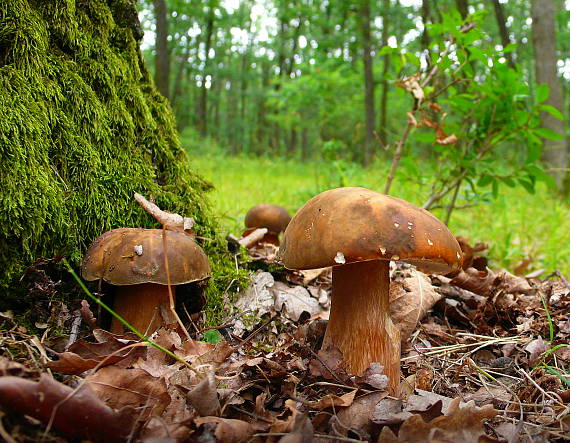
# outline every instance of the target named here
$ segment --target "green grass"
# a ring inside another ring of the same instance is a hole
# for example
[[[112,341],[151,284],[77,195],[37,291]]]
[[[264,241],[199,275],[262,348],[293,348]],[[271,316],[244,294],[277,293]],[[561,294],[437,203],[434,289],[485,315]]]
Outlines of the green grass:
[[[471,208],[456,210],[451,217],[450,228],[454,234],[470,238],[472,243],[483,241],[489,244],[490,266],[495,269],[502,267],[512,270],[524,258],[529,256],[533,259],[529,270],[545,268],[548,272],[558,269],[565,275],[570,275],[570,206],[556,197],[542,184],[538,185],[536,195],[529,194],[524,189],[501,187],[498,197]],[[244,214],[251,206],[264,202],[282,205],[293,214],[309,198],[321,191],[341,184],[340,176],[333,163],[322,161],[306,161],[278,158],[237,156],[229,157],[219,153],[209,154],[203,152],[192,157],[191,162],[196,170],[215,185],[215,189],[211,195],[218,216],[224,229],[235,234],[242,233]],[[372,168],[364,169],[351,165],[344,171],[342,184],[349,186],[362,186],[382,192],[388,169],[388,164],[377,164]],[[418,205],[422,204],[428,196],[430,188],[405,179],[401,169],[392,187],[392,194]],[[440,218],[444,217],[444,210],[433,210],[434,214]]]

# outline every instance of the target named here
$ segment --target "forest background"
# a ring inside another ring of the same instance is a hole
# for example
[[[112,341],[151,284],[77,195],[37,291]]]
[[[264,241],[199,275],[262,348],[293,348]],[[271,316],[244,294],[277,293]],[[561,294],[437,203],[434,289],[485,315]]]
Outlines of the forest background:
[[[559,0],[484,0],[322,1],[304,0],[156,0],[138,2],[145,34],[143,49],[159,90],[170,100],[182,138],[197,171],[215,183],[214,202],[226,229],[238,232],[248,207],[264,201],[283,205],[294,213],[310,196],[330,187],[359,185],[396,195],[433,211],[449,224],[454,233],[489,243],[492,260],[521,274],[542,268],[570,273],[570,254],[568,190],[568,85],[570,78],[570,3]]]

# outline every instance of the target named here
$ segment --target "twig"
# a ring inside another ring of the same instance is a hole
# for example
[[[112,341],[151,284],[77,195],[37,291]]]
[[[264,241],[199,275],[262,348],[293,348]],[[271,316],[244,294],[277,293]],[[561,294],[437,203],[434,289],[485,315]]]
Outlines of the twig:
[[[544,278],[543,278],[542,282],[545,282],[551,278],[555,276],[559,278],[565,285],[568,288],[570,288],[570,284],[569,283],[562,274],[559,270],[556,270],[550,274]]]
[[[399,164],[402,154],[404,146],[410,133],[413,126],[413,122],[409,119],[401,139],[397,144],[397,146],[386,182],[384,193],[389,194],[390,190],[395,174],[395,172]]]
[[[194,225],[194,219],[190,217],[182,217],[181,215],[161,210],[157,205],[149,201],[145,197],[135,192],[134,197],[141,207],[152,216],[167,229],[172,231],[183,232],[187,234],[193,235],[192,229]]]
[[[541,386],[536,383],[525,370],[521,368],[517,368],[517,370],[525,376],[542,394],[547,397],[551,400],[559,404],[560,406],[565,407],[564,403],[559,399],[555,397],[548,392],[544,390]]]
[[[248,342],[252,340],[255,336],[258,333],[268,325],[275,319],[275,316],[272,316],[265,322],[239,343],[234,349],[234,351],[240,348]]]
[[[386,182],[384,193],[389,194],[392,183],[394,179],[395,173],[400,161],[406,141],[412,129],[415,125],[413,119],[409,118],[403,134],[400,140],[397,144],[397,147],[393,157],[389,173]],[[426,77],[421,83],[420,85],[422,89],[426,87],[433,78],[439,72],[439,67],[435,64]],[[442,59],[446,57],[450,51],[452,44],[450,40],[446,45],[446,47],[439,57]],[[415,102],[412,113],[416,111],[421,103]]]
[[[459,182],[456,184],[454,192],[451,201],[448,206],[446,212],[446,214],[444,223],[448,226],[450,218],[452,212],[455,207],[455,205],[458,195],[461,184],[461,181],[457,181]]]
[[[175,303],[172,288],[170,276],[167,250],[166,229],[166,225],[163,225],[162,235],[163,243],[164,259],[165,271],[167,279],[167,284],[169,296],[170,311],[173,314],[182,330],[185,334],[189,340],[192,340],[190,335],[188,331],[182,322],[175,309]]]
[[[249,248],[260,240],[268,233],[268,229],[266,228],[258,228],[245,237],[237,241],[242,246],[246,248]]]

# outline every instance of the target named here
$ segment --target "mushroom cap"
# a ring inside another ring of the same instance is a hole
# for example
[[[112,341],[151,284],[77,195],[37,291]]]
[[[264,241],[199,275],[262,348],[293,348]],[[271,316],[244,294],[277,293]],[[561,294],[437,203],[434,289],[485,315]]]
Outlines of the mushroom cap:
[[[431,273],[447,273],[460,268],[462,261],[462,253],[458,243],[446,226],[429,212],[406,201],[359,187],[347,187],[328,190],[319,194],[308,201],[295,215],[286,229],[279,254],[280,259],[288,269],[310,269],[371,260],[400,260],[417,266]]]
[[[246,228],[266,228],[271,232],[279,234],[285,230],[291,219],[291,217],[286,209],[280,206],[264,203],[253,207],[246,213],[245,220],[245,224]]]
[[[163,231],[166,236],[166,249],[168,260],[170,279],[172,286],[207,279],[211,274],[209,262],[207,257],[201,248],[194,240],[192,236],[183,233],[159,229],[125,228],[119,228],[104,233],[89,246],[81,266],[81,271],[83,278],[89,281],[102,279],[111,284],[120,286],[150,283],[167,285],[167,276],[164,263],[164,254]]]

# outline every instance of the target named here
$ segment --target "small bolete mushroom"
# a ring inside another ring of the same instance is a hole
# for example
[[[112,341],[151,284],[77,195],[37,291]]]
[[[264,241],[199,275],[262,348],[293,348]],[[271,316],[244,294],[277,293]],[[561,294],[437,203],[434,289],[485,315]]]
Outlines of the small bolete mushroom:
[[[246,214],[244,222],[245,222],[246,230],[243,235],[245,237],[255,229],[258,228],[267,228],[268,231],[261,241],[274,244],[279,246],[279,234],[285,230],[291,219],[291,217],[287,210],[283,207],[271,204],[263,203],[252,207]]]
[[[160,306],[165,303],[169,307],[168,276],[174,294],[175,286],[208,279],[211,274],[208,258],[192,236],[179,232],[157,229],[127,228],[119,228],[104,233],[92,243],[87,251],[81,266],[82,277],[89,281],[103,280],[116,287],[113,309],[140,332],[154,332],[161,324]],[[114,317],[111,328],[111,332],[120,333],[124,330],[122,324]],[[168,275],[165,267],[165,253],[168,263]]]
[[[410,263],[432,273],[447,273],[460,268],[462,260],[461,248],[447,227],[430,213],[403,200],[381,194],[364,188],[346,187],[326,191],[312,198],[295,215],[286,229],[279,255],[286,268],[299,270],[333,266],[332,301],[330,317],[322,346],[322,350],[339,349],[342,353],[346,368],[351,374],[362,375],[372,362],[378,362],[384,366],[384,372],[389,378],[388,390],[393,394],[398,394],[400,378],[400,334],[391,321],[389,311],[389,260],[398,260]]]

